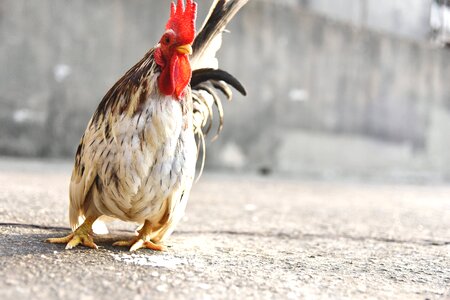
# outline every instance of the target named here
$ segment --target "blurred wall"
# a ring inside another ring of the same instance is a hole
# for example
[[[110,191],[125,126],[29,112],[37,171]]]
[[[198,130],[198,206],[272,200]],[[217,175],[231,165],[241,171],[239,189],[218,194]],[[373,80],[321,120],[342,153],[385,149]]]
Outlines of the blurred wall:
[[[448,82],[450,67],[450,54],[448,50],[431,48],[427,44],[325,18],[305,8],[304,1],[283,1],[283,5],[276,1],[253,0],[234,20],[229,28],[232,34],[226,34],[220,56],[222,67],[236,75],[247,86],[249,97],[243,98],[237,94],[233,102],[225,104],[225,129],[217,142],[210,144],[207,167],[317,174],[335,176],[343,173],[368,175],[375,174],[401,176],[408,174],[444,177],[450,175],[450,157],[448,133],[450,129],[450,86]],[[12,155],[47,156],[71,156],[92,112],[109,87],[159,39],[167,18],[169,1],[119,0],[109,1],[5,0],[0,2],[0,153]],[[198,1],[201,8],[200,21],[210,1]]]
[[[430,12],[432,0],[329,0],[300,0],[304,7],[312,11],[336,20],[350,23],[356,26],[369,28],[373,30],[391,34],[417,40],[428,40],[430,33]]]

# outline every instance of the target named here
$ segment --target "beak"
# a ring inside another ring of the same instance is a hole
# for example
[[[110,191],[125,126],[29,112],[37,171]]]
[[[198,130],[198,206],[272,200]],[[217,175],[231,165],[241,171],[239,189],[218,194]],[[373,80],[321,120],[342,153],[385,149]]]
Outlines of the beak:
[[[180,46],[176,48],[177,52],[181,53],[182,54],[187,54],[191,55],[193,50],[192,51],[192,46],[190,44],[187,44]]]

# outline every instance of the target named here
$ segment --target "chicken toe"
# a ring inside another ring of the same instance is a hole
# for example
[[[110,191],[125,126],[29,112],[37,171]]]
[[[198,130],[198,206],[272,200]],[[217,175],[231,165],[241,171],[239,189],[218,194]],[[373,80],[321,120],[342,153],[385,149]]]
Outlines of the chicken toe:
[[[120,246],[131,247],[129,252],[133,252],[139,249],[145,248],[150,249],[157,251],[163,251],[167,249],[164,245],[155,243],[150,240],[150,235],[152,231],[151,229],[151,225],[149,221],[145,221],[144,225],[137,236],[129,240],[125,241],[118,241],[112,244],[115,246]]]
[[[57,244],[62,244],[67,243],[65,249],[71,249],[75,247],[80,244],[93,249],[98,249],[98,246],[94,243],[92,235],[92,224],[96,220],[92,218],[88,219],[72,233],[64,237],[58,238],[48,238],[45,242]]]

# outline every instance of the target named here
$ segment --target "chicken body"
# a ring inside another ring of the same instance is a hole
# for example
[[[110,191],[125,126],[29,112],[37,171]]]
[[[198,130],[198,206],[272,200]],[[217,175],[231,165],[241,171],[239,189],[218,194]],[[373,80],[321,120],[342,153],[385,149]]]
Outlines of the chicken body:
[[[75,166],[70,187],[71,203],[70,207],[71,225],[77,228],[79,216],[97,216],[104,215],[127,221],[142,223],[146,220],[150,220],[154,231],[161,229],[161,225],[173,226],[182,214],[193,180],[197,155],[192,125],[191,97],[186,97],[181,101],[175,101],[170,97],[151,93],[139,110],[131,114],[126,112],[111,121],[108,115],[104,121],[108,124],[91,122],[84,135],[80,162]],[[91,190],[84,196],[85,187],[93,180]],[[105,127],[109,127],[111,132],[107,138],[103,138]]]
[[[197,152],[192,125],[192,99],[189,92],[181,101],[174,101],[172,97],[161,95],[157,90],[156,81],[151,79],[158,75],[152,73],[141,80],[149,80],[148,96],[132,111],[124,111],[120,114],[111,107],[93,117],[87,128],[80,145],[80,152],[77,156],[70,187],[70,220],[73,228],[77,228],[80,217],[98,217],[103,215],[142,224],[146,220],[150,222],[152,227],[152,239],[158,241],[170,233],[183,214],[194,176]],[[133,105],[129,105],[133,110]]]
[[[97,218],[104,216],[144,224],[139,236],[129,242],[119,242],[115,244],[126,246],[132,246],[138,243],[133,250],[140,248],[146,243],[148,248],[162,250],[154,244],[160,242],[170,234],[183,215],[194,178],[197,155],[197,150],[193,126],[193,105],[190,86],[186,86],[181,100],[159,93],[157,79],[161,71],[154,59],[155,48],[153,48],[112,87],[102,100],[90,121],[78,147],[70,187],[70,202],[69,209],[70,223],[75,232],[64,238],[48,239],[54,243],[68,243],[66,248],[71,248],[80,243],[90,247],[96,248],[91,236],[91,227]]]
[[[71,194],[71,199],[70,213],[72,226],[77,227],[77,220],[80,215],[89,216],[93,214],[110,216],[125,221],[131,221],[141,223],[148,220],[155,224],[164,224],[164,220],[171,216],[177,206],[172,200],[186,194],[185,198],[177,201],[185,202],[193,180],[197,151],[190,118],[191,111],[182,111],[185,103],[174,101],[167,96],[156,99],[149,97],[143,106],[142,111],[134,116],[122,115],[110,125],[115,135],[106,140],[98,138],[95,124],[87,129],[83,142],[86,146],[81,154],[81,164],[88,173],[86,177],[80,176],[80,166],[75,167],[70,188]],[[81,188],[86,184],[80,182],[88,180],[91,176],[96,176],[88,195],[83,200]]]
[[[143,224],[138,236],[128,241],[119,241],[114,245],[131,246],[131,251],[143,248],[162,250],[160,242],[169,236],[183,215],[193,182],[198,154],[195,135],[204,143],[203,130],[212,119],[212,102],[217,105],[222,125],[222,111],[220,101],[212,87],[219,89],[230,99],[231,95],[229,84],[245,95],[245,89],[233,76],[219,69],[214,55],[217,49],[213,44],[220,45],[220,36],[228,21],[248,0],[216,0],[201,31],[194,42],[196,3],[191,0],[186,0],[185,7],[182,0],[178,0],[177,5],[172,4],[170,17],[160,42],[153,48],[114,85],[103,98],[88,125],[76,152],[75,163],[71,178],[69,211],[70,223],[74,232],[65,237],[47,239],[52,243],[67,243],[66,250],[81,244],[97,249],[92,237],[92,225],[99,218],[104,216]],[[190,53],[197,67],[191,73]],[[204,64],[206,60],[214,63]],[[192,54],[192,43],[195,50]]]

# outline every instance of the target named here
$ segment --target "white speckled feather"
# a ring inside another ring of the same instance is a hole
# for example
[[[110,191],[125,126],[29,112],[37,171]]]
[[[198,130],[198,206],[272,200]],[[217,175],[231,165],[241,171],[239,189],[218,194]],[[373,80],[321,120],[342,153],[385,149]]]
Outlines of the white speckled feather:
[[[187,88],[184,99],[178,101],[169,96],[164,96],[157,92],[156,83],[157,74],[152,67],[147,80],[148,87],[146,99],[127,99],[120,94],[117,105],[106,102],[106,109],[94,116],[85,132],[80,145],[70,187],[70,206],[71,224],[74,228],[78,226],[79,218],[91,215],[99,216],[103,215],[127,221],[142,223],[147,220],[153,224],[155,240],[160,240],[169,234],[182,216],[194,177],[197,153],[192,124],[192,100],[189,87]],[[134,101],[142,101],[133,105],[127,102],[128,107],[135,107],[135,111],[125,110],[117,114],[122,101]],[[102,110],[100,105],[98,111]]]

